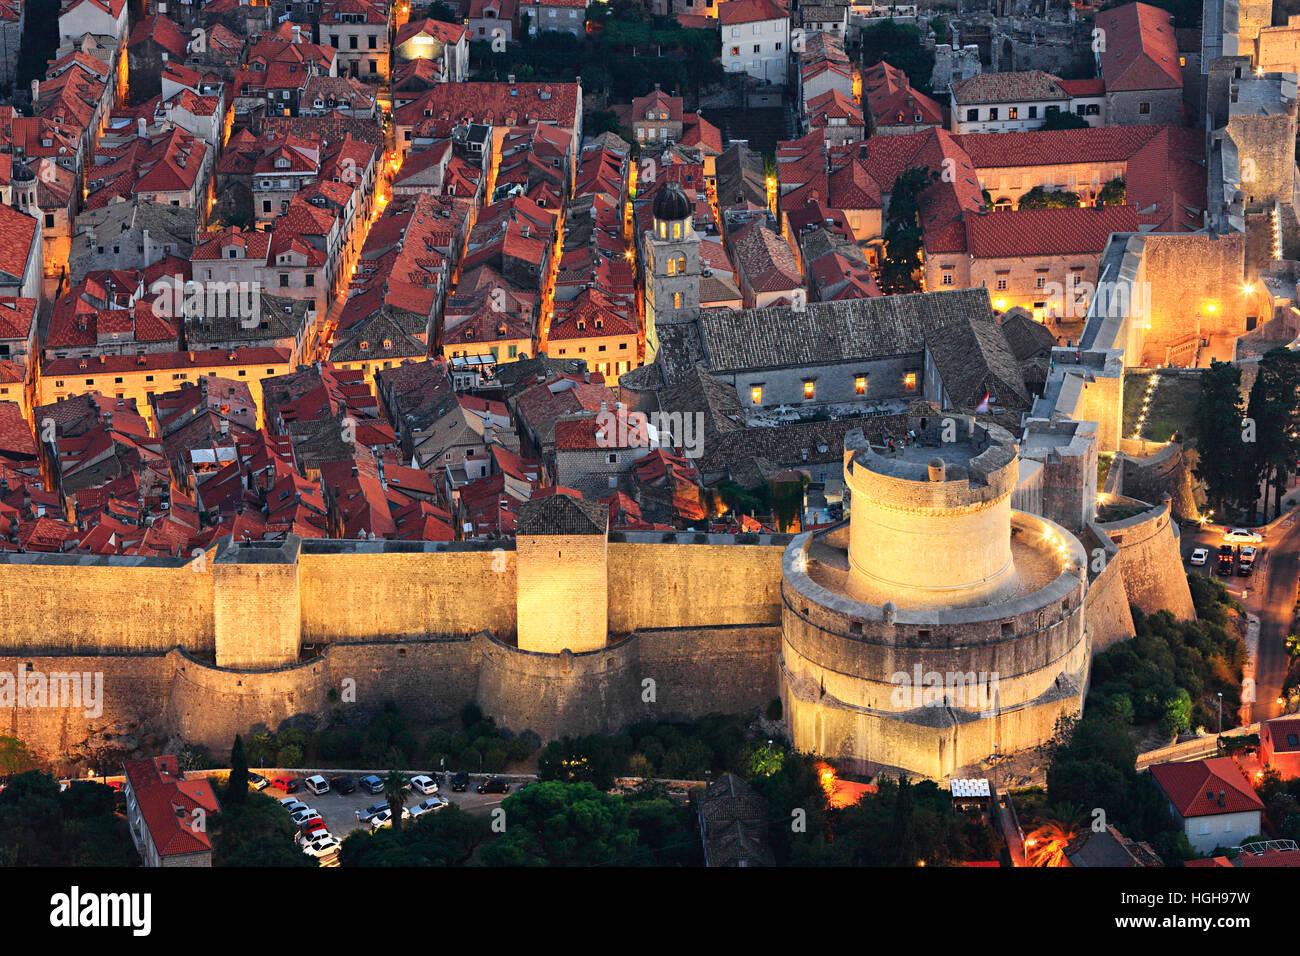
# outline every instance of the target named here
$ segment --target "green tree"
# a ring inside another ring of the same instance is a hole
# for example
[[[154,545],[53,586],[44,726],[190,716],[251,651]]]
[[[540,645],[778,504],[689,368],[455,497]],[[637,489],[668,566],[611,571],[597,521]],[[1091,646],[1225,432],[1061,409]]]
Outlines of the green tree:
[[[921,291],[917,275],[922,263],[922,248],[923,230],[920,215],[923,192],[940,178],[934,170],[918,166],[908,170],[897,177],[891,189],[887,221],[884,232],[886,251],[879,268],[878,285],[888,295]]]
[[[1126,182],[1121,176],[1107,182],[1098,193],[1097,206],[1116,205],[1123,205],[1126,201]]]
[[[466,864],[477,846],[489,835],[489,823],[486,817],[466,813],[454,804],[435,812],[424,814],[400,830],[382,829],[372,834],[358,830],[343,840],[338,860],[341,867],[442,867]]]
[[[275,800],[261,793],[249,793],[245,787],[245,799],[236,803],[225,803],[220,814],[208,818],[213,845],[213,866],[246,867],[316,867],[318,862],[304,854],[294,841],[297,831],[292,822]]]
[[[1226,520],[1228,507],[1236,505],[1240,494],[1243,453],[1243,412],[1240,394],[1240,368],[1234,364],[1212,361],[1210,368],[1201,373],[1200,388],[1190,430],[1196,442],[1197,460],[1193,473],[1205,486],[1208,504],[1213,512]]]
[[[6,775],[21,772],[32,768],[34,761],[23,741],[16,738],[0,735],[0,775]]]
[[[622,865],[645,860],[638,833],[629,823],[629,807],[624,798],[599,791],[589,783],[566,784],[550,781],[531,786],[508,797],[503,803],[509,825],[504,834],[481,849],[480,857],[487,866],[569,866]]]
[[[1078,207],[1080,200],[1078,195],[1072,192],[1047,190],[1040,186],[1036,186],[1022,196],[1018,204],[1018,209],[1067,208]]]
[[[931,80],[934,67],[934,53],[924,45],[921,30],[916,26],[898,23],[891,18],[861,31],[861,61],[864,66],[871,67],[883,61],[905,72],[912,88],[928,95],[931,91]]]
[[[393,814],[393,830],[402,830],[402,812],[406,807],[406,787],[411,781],[405,774],[398,770],[390,770],[384,776],[384,799]]]
[[[1251,390],[1243,436],[1247,440],[1243,464],[1242,505],[1254,509],[1260,482],[1264,483],[1265,520],[1267,519],[1270,490],[1274,495],[1276,512],[1281,512],[1281,499],[1286,490],[1288,476],[1300,456],[1300,355],[1284,347],[1269,350],[1261,359],[1257,375]]]
[[[245,802],[249,792],[249,775],[248,766],[241,735],[235,735],[231,756],[231,771],[227,784],[223,802],[227,806],[236,806]]]
[[[1087,121],[1082,117],[1067,111],[1048,112],[1043,123],[1039,128],[1043,130],[1064,130],[1089,128]]]

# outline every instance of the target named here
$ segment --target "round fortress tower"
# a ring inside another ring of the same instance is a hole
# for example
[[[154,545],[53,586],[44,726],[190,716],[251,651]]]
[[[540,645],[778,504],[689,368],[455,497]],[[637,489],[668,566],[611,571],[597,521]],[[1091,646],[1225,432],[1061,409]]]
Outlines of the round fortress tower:
[[[926,441],[894,453],[879,453],[867,446],[846,457],[845,478],[852,502],[848,558],[853,589],[865,595],[880,593],[899,606],[959,606],[984,602],[1016,588],[1011,542],[1011,495],[1018,477],[1017,446],[991,437],[986,429],[956,435],[956,420],[948,420],[953,440]]]
[[[870,768],[891,767],[940,779],[973,768],[993,754],[1027,749],[1050,739],[1059,716],[1079,713],[1090,659],[1083,615],[1087,573],[1085,549],[1069,532],[1045,518],[1012,510],[1010,501],[1018,479],[1018,446],[1008,431],[955,415],[933,415],[910,422],[918,440],[904,447],[870,444],[858,430],[845,438],[845,481],[850,493],[848,523],[798,536],[787,548],[783,568],[781,683],[786,718],[795,746]]]

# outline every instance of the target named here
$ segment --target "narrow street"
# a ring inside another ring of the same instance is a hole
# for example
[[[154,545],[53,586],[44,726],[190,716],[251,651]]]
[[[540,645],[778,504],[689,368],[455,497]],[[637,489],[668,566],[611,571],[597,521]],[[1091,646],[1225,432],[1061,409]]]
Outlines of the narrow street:
[[[1279,702],[1289,663],[1285,640],[1289,633],[1300,573],[1300,512],[1293,511],[1266,530],[1254,571],[1250,576],[1219,576],[1221,580],[1248,611],[1260,618],[1259,646],[1255,669],[1255,703],[1243,708],[1242,723],[1250,723],[1269,719],[1283,713],[1284,708]],[[1214,562],[1224,529],[1218,526],[1208,526],[1203,529],[1183,528],[1181,540],[1181,550],[1184,563],[1196,547],[1208,548],[1210,555],[1207,565],[1199,567],[1187,566],[1188,572],[1214,577]]]

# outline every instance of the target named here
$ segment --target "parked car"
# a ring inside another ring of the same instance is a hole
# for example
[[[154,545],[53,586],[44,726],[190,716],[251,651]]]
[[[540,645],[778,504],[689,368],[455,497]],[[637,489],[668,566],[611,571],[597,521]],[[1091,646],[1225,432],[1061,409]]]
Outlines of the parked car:
[[[298,811],[291,815],[291,819],[295,825],[300,827],[305,823],[313,819],[320,819],[320,814],[312,808],[308,808]]]
[[[291,794],[299,792],[301,786],[301,782],[298,778],[285,776],[280,776],[273,780],[272,785],[281,790],[287,794]]]
[[[304,781],[306,788],[315,795],[322,795],[330,792],[330,787],[328,781],[322,776],[318,774],[309,777]]]
[[[1225,575],[1232,573],[1234,562],[1234,553],[1232,547],[1225,545],[1220,547],[1217,558],[1216,572]]]
[[[467,790],[469,785],[469,774],[463,771],[458,773],[452,778],[451,786],[452,792],[463,792]]]
[[[303,847],[303,852],[308,855],[317,859],[337,853],[342,843],[335,837],[327,833],[324,836],[310,843]]]
[[[1249,576],[1253,570],[1253,566],[1257,552],[1255,547],[1247,546],[1242,549],[1238,566],[1237,574],[1240,576]]]
[[[437,783],[430,777],[426,775],[416,775],[410,779],[409,783],[412,788],[422,794],[428,795],[437,793],[439,788]]]
[[[279,801],[280,805],[288,812],[292,815],[302,810],[309,809],[307,804],[295,798],[285,798]]]
[[[1203,566],[1208,562],[1209,552],[1208,548],[1199,547],[1193,550],[1189,559],[1189,563],[1194,566]]]
[[[392,826],[392,813],[391,808],[385,807],[385,809],[373,817],[370,822],[372,831],[382,828],[387,828]],[[410,810],[403,806],[401,816],[403,820],[408,819],[412,816]]]
[[[387,803],[376,803],[367,808],[363,811],[358,811],[359,820],[369,820],[389,808]]]
[[[421,816],[422,814],[439,810],[450,804],[449,800],[441,796],[432,796],[417,804],[409,810],[410,818],[415,818]]]
[[[350,776],[337,776],[330,778],[329,782],[332,789],[336,792],[342,794],[350,794],[356,791],[356,784]]]
[[[1262,543],[1263,539],[1261,535],[1248,529],[1239,528],[1235,528],[1225,532],[1222,539],[1225,544],[1258,544]]]
[[[264,777],[259,774],[250,771],[248,774],[248,783],[250,787],[257,791],[261,791],[265,789],[269,786],[269,781]]]
[[[480,794],[504,794],[510,792],[510,787],[508,782],[502,778],[497,777],[493,777],[486,780],[476,788],[476,792]]]
[[[376,775],[368,775],[360,779],[359,783],[361,788],[372,794],[378,794],[384,792],[384,781]]]
[[[317,817],[309,820],[301,825],[300,831],[310,837],[314,837],[320,834],[328,832],[328,828],[323,819]]]

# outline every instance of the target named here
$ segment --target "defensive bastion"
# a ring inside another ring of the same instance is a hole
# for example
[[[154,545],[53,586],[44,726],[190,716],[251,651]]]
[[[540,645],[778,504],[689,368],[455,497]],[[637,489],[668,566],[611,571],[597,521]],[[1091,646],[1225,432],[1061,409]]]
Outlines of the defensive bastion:
[[[1122,554],[1131,541],[1150,556],[1172,531],[1168,518],[1106,538],[1102,528],[1088,529],[1110,558],[1099,573],[1081,571],[1086,548],[1055,522],[1009,508],[1019,457],[1004,433],[962,464],[957,447],[944,453],[942,481],[929,481],[929,467],[858,448],[845,464],[854,506],[852,523],[809,535],[609,532],[604,508],[556,494],[525,503],[516,541],[451,543],[288,539],[282,542],[222,542],[194,560],[7,553],[0,558],[0,673],[90,673],[103,675],[102,709],[0,702],[0,733],[21,737],[35,751],[58,758],[115,742],[127,748],[143,734],[175,735],[222,752],[236,735],[356,705],[376,707],[392,699],[412,718],[446,718],[474,699],[505,728],[554,736],[616,730],[638,719],[685,719],[758,707],[781,695],[795,745],[941,777],[960,766],[1043,739],[1058,714],[1076,712],[1085,689],[1092,632],[1114,641],[1130,634]],[[945,705],[911,715],[888,704],[891,679],[918,664],[925,670],[998,673],[991,716]],[[913,508],[934,510],[933,521],[899,509],[898,488],[923,489]],[[1158,588],[1135,587],[1134,601],[1165,600]]]

